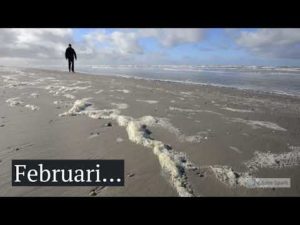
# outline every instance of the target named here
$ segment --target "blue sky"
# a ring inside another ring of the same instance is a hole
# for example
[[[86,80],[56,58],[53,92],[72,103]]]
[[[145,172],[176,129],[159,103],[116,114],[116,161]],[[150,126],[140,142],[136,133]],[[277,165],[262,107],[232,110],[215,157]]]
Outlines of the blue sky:
[[[83,64],[192,64],[200,65],[203,64],[213,65],[217,64],[228,65],[259,65],[282,66],[300,66],[300,29],[195,29],[180,29],[175,29],[0,29],[0,41],[2,44],[0,48],[0,63],[25,63],[30,64],[39,61],[43,61],[40,63],[59,63],[63,58],[65,49],[70,41],[78,55],[78,63]]]

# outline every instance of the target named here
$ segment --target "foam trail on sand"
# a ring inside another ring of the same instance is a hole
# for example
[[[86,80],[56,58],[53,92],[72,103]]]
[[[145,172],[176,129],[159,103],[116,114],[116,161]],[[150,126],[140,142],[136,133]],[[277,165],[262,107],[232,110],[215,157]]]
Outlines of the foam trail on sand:
[[[137,99],[136,101],[140,102],[144,102],[150,104],[155,104],[159,102],[155,100],[143,100]]]
[[[111,105],[115,106],[119,109],[127,109],[128,107],[129,106],[125,103],[111,103]]]
[[[234,151],[240,154],[242,153],[237,147],[231,146],[229,148]]]
[[[144,146],[152,149],[154,154],[158,157],[159,162],[164,172],[165,172],[170,176],[170,180],[173,185],[180,196],[185,197],[189,197],[193,196],[193,192],[189,186],[185,170],[192,166],[187,160],[186,155],[181,152],[176,152],[173,150],[167,148],[163,142],[151,139],[146,131],[147,128],[144,125],[148,123],[148,120],[152,120],[153,117],[146,117],[148,116],[140,118],[139,120],[129,122],[126,128],[128,134],[129,140],[137,144],[140,144]],[[149,122],[152,123],[152,121]]]
[[[38,98],[39,94],[37,93],[31,93],[30,96],[34,98]]]
[[[250,183],[253,178],[250,173],[246,172],[237,172],[235,171],[231,168],[227,166],[210,166],[210,168],[213,172],[217,179],[223,183],[231,187],[241,186],[248,187],[252,184]]]
[[[114,91],[125,93],[128,94],[126,93],[130,93],[130,90],[124,89],[119,89],[115,90],[111,90]]]
[[[36,111],[40,109],[40,107],[34,105],[29,104],[25,105],[26,108],[30,108],[32,111]]]
[[[157,121],[156,126],[159,126],[163,128],[168,130],[171,133],[175,134],[179,141],[181,142],[185,142],[198,143],[202,141],[203,140],[203,136],[201,134],[204,132],[199,132],[195,135],[187,136],[181,132],[178,128],[174,127],[167,118],[158,118]]]
[[[75,99],[75,96],[70,94],[64,94],[63,96],[70,99]]]
[[[7,104],[8,102],[11,107],[17,106],[21,106],[27,107],[25,108],[29,108],[33,111],[36,111],[40,109],[40,107],[34,105],[28,104],[25,105],[25,106],[24,105],[24,101],[23,103],[19,98],[20,97],[16,97],[14,98],[10,98],[6,100]]]
[[[216,112],[208,110],[191,109],[187,109],[175,107],[170,106],[169,109],[169,110],[174,111],[184,112],[191,113],[210,113],[222,116],[223,114]]]
[[[55,85],[49,85],[43,88],[50,91],[49,92],[49,93],[54,95],[55,96],[61,95],[62,94],[66,94],[66,92],[73,92],[73,93],[78,91],[79,90],[84,90],[89,88],[92,86],[71,86]]]
[[[185,92],[181,91],[180,94],[188,96],[190,96],[194,93],[192,92]]]
[[[270,129],[281,131],[288,131],[284,128],[283,128],[276,124],[271,122],[265,121],[258,121],[250,120],[246,120],[239,118],[231,118],[233,119],[229,119],[233,122],[238,122],[243,123],[249,125],[254,129],[257,129],[263,127]]]
[[[64,104],[64,102],[60,100],[55,100],[57,101],[53,101],[53,104],[57,105]]]
[[[223,107],[225,108],[221,108],[228,111],[237,112],[246,113],[250,113],[254,111],[251,110],[237,109],[227,107]]]
[[[103,92],[103,90],[101,89],[97,91],[96,90],[95,94],[98,94]]]
[[[300,147],[294,146],[288,146],[293,151],[282,153],[277,153],[279,154],[268,152],[262,152],[256,151],[253,158],[248,161],[244,162],[244,163],[249,170],[246,172],[236,172],[231,168],[227,166],[211,166],[209,167],[213,172],[217,179],[223,183],[231,187],[240,186],[248,187],[249,188],[253,188],[253,181],[256,179],[250,173],[256,171],[260,168],[269,168],[278,169],[288,167],[298,166],[300,163]]]
[[[84,98],[86,99],[76,100],[72,108],[68,111],[59,116],[76,115],[86,115],[94,119],[112,119],[117,121],[118,125],[126,128],[129,140],[135,143],[151,149],[158,159],[162,169],[165,173],[169,175],[170,182],[176,190],[179,196],[185,197],[189,197],[193,196],[193,192],[189,184],[187,179],[186,170],[195,168],[191,162],[189,162],[185,154],[181,152],[177,152],[167,145],[160,141],[152,139],[149,133],[148,127],[155,126],[153,125],[159,123],[159,120],[151,116],[145,116],[138,119],[133,118],[128,116],[120,115],[120,111],[118,109],[88,110],[87,108],[92,105],[87,101],[91,98]]]
[[[92,98],[84,98],[80,100],[76,100],[72,108],[68,111],[64,113],[58,115],[61,116],[65,116],[69,115],[74,116],[78,114],[80,112],[86,109],[87,107],[93,105],[87,101],[91,99]]]
[[[269,152],[262,152],[256,151],[253,158],[245,163],[246,166],[251,170],[258,170],[258,168],[280,168],[296,166],[300,164],[300,149],[298,148],[290,148],[294,150],[289,152],[281,153],[278,154]]]
[[[7,104],[8,102],[11,107],[19,105],[22,105],[23,103],[23,102],[19,100],[19,97],[14,97],[16,98],[10,98],[6,100]]]

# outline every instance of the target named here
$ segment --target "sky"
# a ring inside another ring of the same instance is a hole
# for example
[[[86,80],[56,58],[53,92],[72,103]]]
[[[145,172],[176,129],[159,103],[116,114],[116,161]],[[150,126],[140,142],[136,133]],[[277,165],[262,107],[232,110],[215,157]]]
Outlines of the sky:
[[[270,66],[300,66],[300,29],[223,29],[212,28],[214,29],[166,28],[116,29],[77,29],[41,29],[21,29],[9,28],[0,30],[0,65],[9,66],[33,66],[54,65],[61,66],[66,64],[64,52],[70,42],[78,55],[77,65],[147,65],[164,65],[168,64],[183,65],[247,65]]]

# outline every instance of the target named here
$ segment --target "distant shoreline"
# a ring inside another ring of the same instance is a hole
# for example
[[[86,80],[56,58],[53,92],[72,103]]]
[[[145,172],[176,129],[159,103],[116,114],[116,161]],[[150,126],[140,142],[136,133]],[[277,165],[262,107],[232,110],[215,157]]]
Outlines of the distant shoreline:
[[[196,87],[199,86],[205,86],[219,88],[223,88],[231,90],[244,91],[246,91],[250,93],[257,94],[276,96],[281,97],[289,97],[299,99],[300,97],[300,93],[299,95],[286,93],[282,92],[268,91],[259,90],[255,89],[238,87],[223,85],[219,84],[205,83],[201,83],[189,81],[182,81],[163,79],[159,79],[147,78],[139,77],[128,75],[117,74],[117,73],[114,75],[110,74],[106,74],[98,72],[92,73],[94,72],[89,72],[79,71],[79,72],[74,73],[78,75],[97,76],[113,77],[129,79],[137,80],[141,80],[172,83],[176,84],[185,85],[191,85]],[[69,74],[70,73],[66,70],[44,69],[37,68],[23,67],[14,67],[17,68],[27,70],[38,70],[48,72],[52,72],[61,73],[61,72]]]

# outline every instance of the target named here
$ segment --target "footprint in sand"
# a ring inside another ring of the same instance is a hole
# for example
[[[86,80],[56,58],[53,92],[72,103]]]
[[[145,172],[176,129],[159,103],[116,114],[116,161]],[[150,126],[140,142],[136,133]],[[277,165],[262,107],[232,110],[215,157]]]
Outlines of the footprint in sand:
[[[100,135],[100,132],[98,131],[94,132],[91,132],[89,137],[87,138],[91,139],[96,137]]]
[[[111,122],[109,122],[103,125],[106,127],[112,127],[112,123]]]
[[[127,174],[127,178],[128,176],[129,178],[135,176],[135,174],[134,173],[131,173]]]
[[[89,192],[89,196],[97,196],[102,190],[106,188],[105,186],[98,186],[94,188]]]
[[[25,144],[12,146],[7,147],[8,150],[12,150],[17,151],[27,148],[28,147],[30,147],[34,145],[31,143],[27,143],[29,144]]]
[[[196,172],[196,175],[202,178],[206,177],[207,175],[207,170],[203,169],[198,169],[194,172]]]

